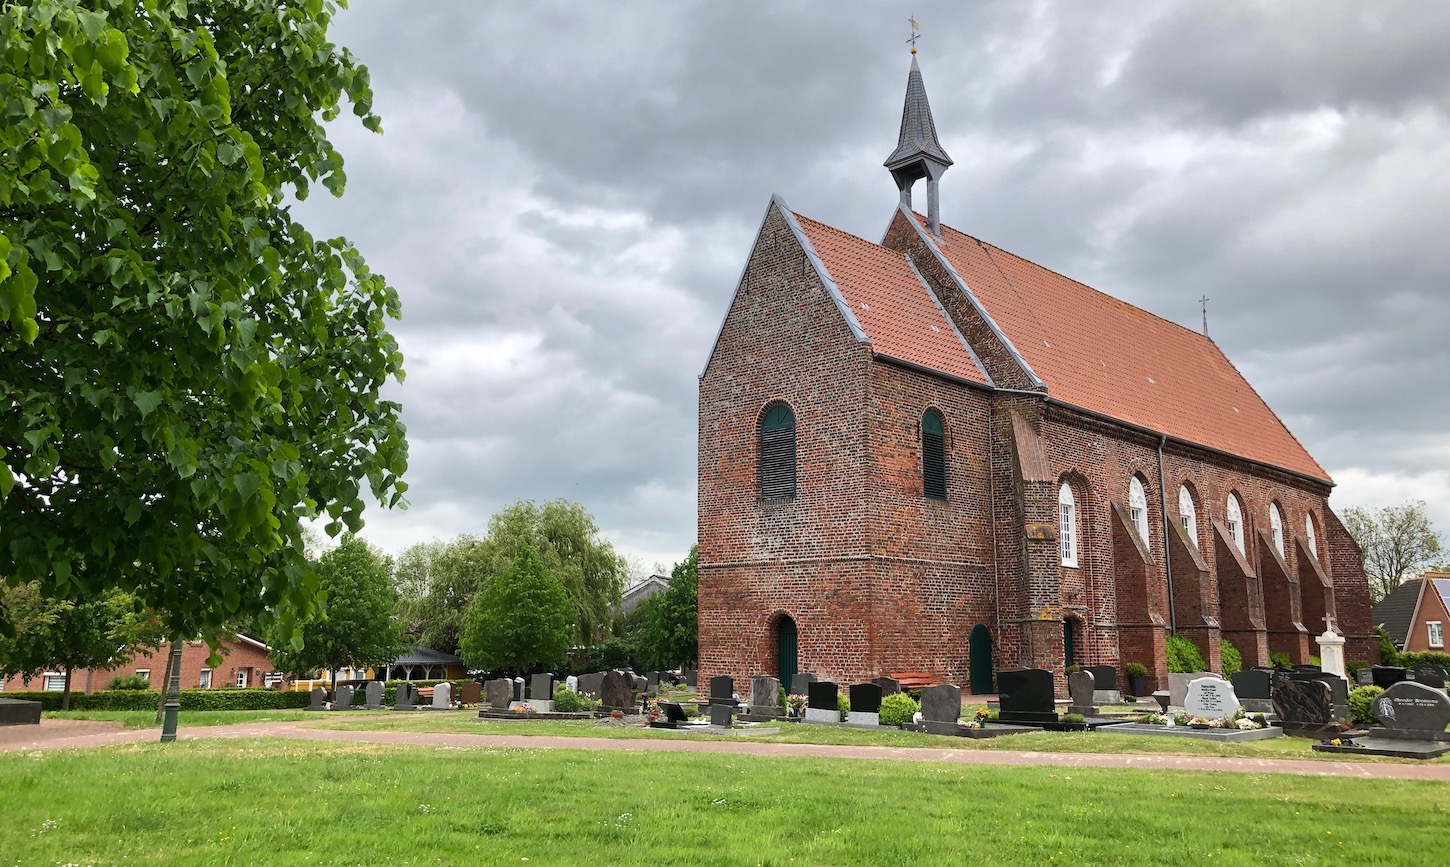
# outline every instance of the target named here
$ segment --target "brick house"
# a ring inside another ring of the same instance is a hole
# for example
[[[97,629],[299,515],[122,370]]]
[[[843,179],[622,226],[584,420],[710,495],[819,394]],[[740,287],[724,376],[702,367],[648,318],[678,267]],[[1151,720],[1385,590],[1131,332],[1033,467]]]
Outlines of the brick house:
[[[1032,666],[1061,672],[1069,665],[1144,663],[1153,689],[1166,684],[1165,638],[1173,632],[1190,638],[1218,671],[1221,638],[1234,644],[1248,665],[1267,664],[1271,650],[1306,663],[1328,621],[1345,636],[1348,659],[1377,660],[1360,552],[1326,501],[1334,483],[1211,340],[940,223],[938,184],[951,161],[939,143],[919,68],[913,56],[898,146],[886,162],[901,196],[879,244],[796,214],[778,197],[772,197],[699,383],[699,607],[701,676],[812,673],[853,683],[891,672],[925,671],[978,693],[993,692],[993,671]],[[911,208],[912,186],[927,180],[927,215]]]
[[[210,651],[205,642],[183,642],[180,688],[267,687],[287,688],[286,681],[272,663],[269,646],[259,640],[240,634],[235,640],[225,638],[221,643],[222,662],[214,667],[207,661]],[[152,689],[165,689],[164,679],[170,647],[168,643],[156,648],[138,653],[130,661],[110,669],[78,669],[72,673],[72,691],[87,694],[108,688],[112,679],[119,675],[142,673],[148,676]],[[64,671],[53,671],[29,680],[12,678],[0,684],[4,691],[35,690],[58,691],[63,689]]]
[[[1427,572],[1423,578],[1406,580],[1372,607],[1372,621],[1375,625],[1384,628],[1396,648],[1402,652],[1446,652],[1445,634],[1450,622],[1450,572]]]

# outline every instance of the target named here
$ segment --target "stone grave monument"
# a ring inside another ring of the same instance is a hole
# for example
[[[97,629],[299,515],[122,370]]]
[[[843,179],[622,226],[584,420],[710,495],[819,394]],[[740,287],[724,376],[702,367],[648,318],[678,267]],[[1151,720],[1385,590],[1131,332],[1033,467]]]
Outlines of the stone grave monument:
[[[465,705],[477,705],[481,703],[482,689],[482,685],[476,681],[470,680],[464,682],[459,686],[457,695],[455,697],[458,703]]]
[[[326,710],[327,690],[320,687],[316,687],[309,692],[309,705],[307,709],[317,711]]]
[[[1329,684],[1321,680],[1311,679],[1300,680],[1285,678],[1274,683],[1272,702],[1281,727],[1286,734],[1293,736],[1321,738],[1338,736],[1339,728],[1333,710],[1332,696]]]
[[[0,726],[39,725],[43,706],[41,702],[6,698],[0,698]]]
[[[1432,759],[1450,752],[1450,734],[1444,730],[1450,723],[1450,697],[1443,691],[1419,682],[1405,680],[1395,684],[1374,699],[1370,709],[1382,726],[1370,730],[1368,735],[1354,739],[1354,745],[1315,744],[1314,749],[1329,752],[1352,752],[1364,755],[1379,755],[1403,758]]]
[[[1083,670],[1090,672],[1094,678],[1094,686],[1095,694],[1091,703],[1095,705],[1116,705],[1122,703],[1122,694],[1118,684],[1117,670],[1111,665],[1086,666]]]
[[[681,703],[676,702],[660,702],[661,718],[649,722],[649,727],[658,728],[676,729],[683,725],[688,724],[688,718]]]
[[[1212,720],[1225,719],[1233,716],[1241,706],[1234,687],[1231,683],[1215,676],[1206,676],[1191,681],[1186,695],[1184,707],[1189,716]]]
[[[527,705],[537,712],[546,713],[554,711],[554,703],[552,698],[554,689],[554,678],[552,673],[536,673],[530,677],[530,697]]]
[[[487,703],[492,710],[499,711],[507,711],[512,701],[513,686],[511,680],[504,678],[487,680],[484,685],[484,696]]]
[[[404,683],[397,686],[395,690],[393,710],[410,711],[415,710],[417,698],[417,688],[411,683]]]
[[[1447,672],[1442,668],[1435,666],[1419,666],[1414,671],[1414,678],[1416,682],[1429,686],[1436,689],[1444,690],[1447,679]]]
[[[369,681],[365,687],[365,708],[371,710],[377,710],[384,709],[383,700],[385,689],[384,683],[380,681]]]
[[[601,697],[601,687],[605,675],[604,671],[577,676],[577,691],[597,699]]]
[[[899,680],[887,676],[884,676],[873,679],[872,683],[876,684],[881,690],[882,697],[883,697],[901,692],[901,685]]]
[[[1053,673],[1039,668],[997,672],[997,680],[999,691],[999,718],[1000,722],[1022,723],[1030,725],[1054,724],[1060,721],[1055,709]]]
[[[697,688],[698,682],[698,670],[690,670],[686,669],[683,674],[685,685],[691,688]]]
[[[808,722],[827,723],[840,723],[840,718],[838,701],[839,689],[837,684],[831,681],[815,680],[808,684],[806,715],[804,719]]]
[[[1095,693],[1095,677],[1091,671],[1084,669],[1073,673],[1068,676],[1069,693],[1071,701],[1068,712],[1082,715],[1083,717],[1096,716],[1100,709],[1093,704]]]
[[[714,704],[725,704],[734,705],[738,702],[734,695],[734,678],[726,674],[710,678],[709,703]]]
[[[355,694],[355,689],[351,686],[343,686],[336,689],[335,693],[335,697],[332,708],[335,711],[346,711],[351,709]]]
[[[881,687],[874,682],[850,685],[849,690],[850,709],[846,722],[851,725],[872,726],[879,725],[879,712],[883,696]]]
[[[1394,684],[1407,679],[1408,670],[1402,667],[1388,666],[1373,666],[1371,670],[1373,685],[1386,689]]]
[[[1269,669],[1255,668],[1235,673],[1231,679],[1232,688],[1239,702],[1247,713],[1273,713],[1272,698],[1272,673]]]
[[[807,695],[810,684],[818,680],[816,675],[809,673],[796,673],[793,678],[789,690],[790,695]]]
[[[578,692],[579,688],[579,680],[577,676],[573,675],[570,675],[565,678],[564,684],[566,689],[572,692]]]
[[[619,670],[614,670],[605,674],[601,683],[601,705],[603,710],[607,711],[620,710],[628,713],[634,711],[635,699],[635,685],[633,676]]]
[[[435,685],[433,689],[432,705],[430,706],[435,710],[447,710],[451,708],[452,688],[452,684],[446,680]]]
[[[780,703],[779,693],[780,685],[778,678],[765,676],[752,677],[749,704],[749,713],[752,717],[779,718],[785,715]]]
[[[514,703],[524,703],[526,700],[526,681],[522,676],[513,678],[512,683],[512,691],[513,689],[512,699]]]
[[[962,727],[959,722],[961,713],[961,689],[948,683],[922,688],[921,693],[921,710],[924,728],[932,734],[955,735]]]

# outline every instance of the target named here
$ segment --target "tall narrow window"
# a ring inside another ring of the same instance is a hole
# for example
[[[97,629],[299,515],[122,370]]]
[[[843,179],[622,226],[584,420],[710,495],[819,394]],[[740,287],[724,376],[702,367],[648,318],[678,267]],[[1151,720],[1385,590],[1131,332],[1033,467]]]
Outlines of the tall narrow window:
[[[923,486],[924,496],[932,499],[947,500],[945,435],[942,416],[934,410],[928,410],[923,416],[921,424],[921,439]]]
[[[1180,486],[1179,497],[1179,516],[1181,524],[1191,542],[1197,547],[1198,543],[1196,520],[1196,509],[1190,492],[1186,486]]]
[[[770,407],[761,420],[759,443],[759,480],[760,498],[765,499],[793,498],[796,494],[796,419],[789,406],[779,403]]]
[[[1306,513],[1305,522],[1306,541],[1310,552],[1317,558],[1319,555],[1317,545],[1316,533],[1312,514]]]
[[[1272,543],[1281,556],[1284,555],[1283,529],[1282,516],[1277,503],[1271,503],[1269,509],[1269,513]]]
[[[1061,562],[1063,566],[1077,567],[1077,534],[1074,497],[1070,486],[1065,483],[1060,486],[1059,499],[1059,508],[1060,512],[1059,531],[1061,550]]]
[[[1427,621],[1427,630],[1428,646],[1435,648],[1441,648],[1444,646],[1442,621]]]
[[[1244,533],[1242,523],[1242,510],[1236,494],[1230,493],[1227,500],[1226,521],[1230,537],[1242,554],[1245,550]]]
[[[1149,535],[1149,527],[1145,489],[1140,478],[1135,475],[1130,481],[1129,500],[1129,516],[1145,546],[1151,547]]]

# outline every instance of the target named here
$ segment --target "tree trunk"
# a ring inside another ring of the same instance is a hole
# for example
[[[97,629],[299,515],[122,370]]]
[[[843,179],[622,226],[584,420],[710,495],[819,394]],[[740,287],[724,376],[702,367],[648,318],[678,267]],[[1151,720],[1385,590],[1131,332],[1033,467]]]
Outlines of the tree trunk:
[[[155,725],[161,725],[163,720],[167,693],[172,673],[172,655],[168,646],[168,652],[166,656],[166,663],[164,669],[164,675],[161,684],[156,712],[155,721]]]
[[[70,693],[71,687],[72,667],[68,665],[65,670],[64,686],[62,704],[62,711],[69,711],[70,707]]]

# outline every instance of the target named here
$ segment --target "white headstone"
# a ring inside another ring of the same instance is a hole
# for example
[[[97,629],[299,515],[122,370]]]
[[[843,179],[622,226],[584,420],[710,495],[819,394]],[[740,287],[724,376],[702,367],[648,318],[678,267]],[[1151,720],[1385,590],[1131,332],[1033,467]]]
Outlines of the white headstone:
[[[446,681],[438,683],[434,686],[432,707],[436,709],[449,709],[451,705],[451,696],[452,684]]]
[[[1230,682],[1211,676],[1206,676],[1194,680],[1189,683],[1184,706],[1187,713],[1191,716],[1209,719],[1218,719],[1232,716],[1240,707],[1240,703]]]
[[[578,692],[578,677],[574,675],[569,675],[565,681],[565,685],[568,690],[572,692]]]
[[[1316,641],[1320,649],[1321,668],[1322,672],[1335,674],[1341,677],[1345,677],[1347,673],[1345,662],[1344,649],[1345,639],[1331,630],[1327,630],[1323,634],[1317,637]]]

